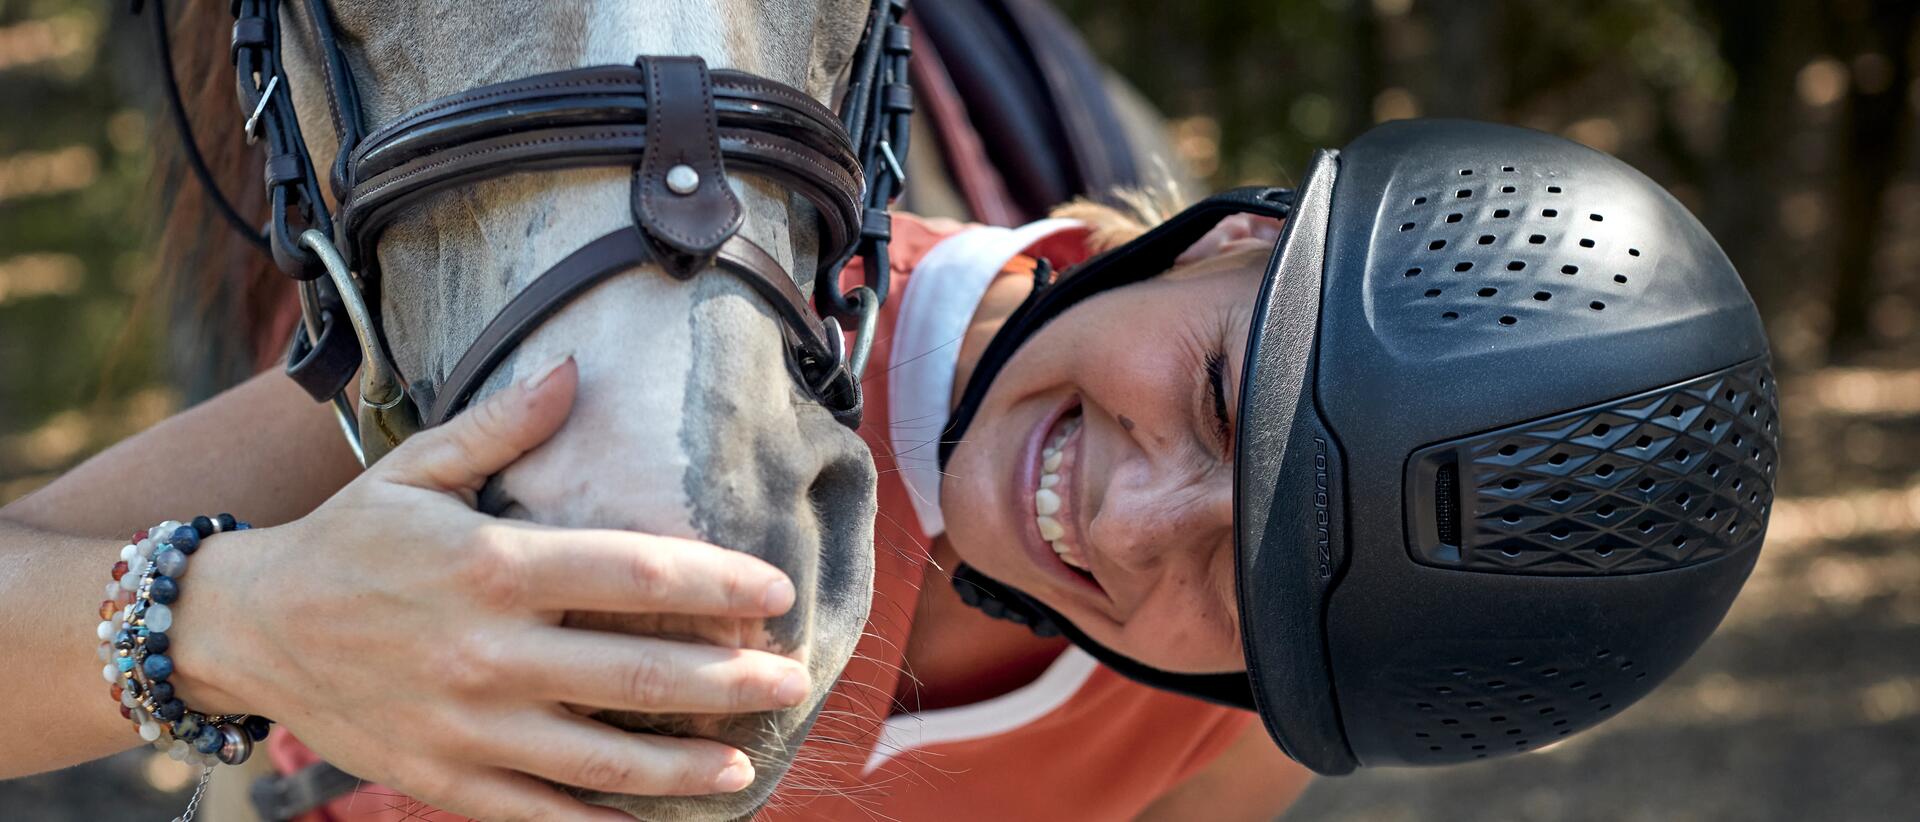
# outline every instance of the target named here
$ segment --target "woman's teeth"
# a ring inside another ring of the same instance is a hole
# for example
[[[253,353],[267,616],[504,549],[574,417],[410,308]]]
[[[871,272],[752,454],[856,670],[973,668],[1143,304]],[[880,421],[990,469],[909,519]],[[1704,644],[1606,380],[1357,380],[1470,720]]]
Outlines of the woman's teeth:
[[[1036,526],[1043,539],[1049,543],[1062,561],[1073,568],[1086,571],[1088,566],[1079,547],[1066,540],[1066,529],[1057,517],[1063,506],[1063,500],[1057,488],[1062,482],[1062,467],[1066,457],[1063,451],[1067,441],[1079,428],[1082,420],[1076,417],[1065,422],[1043,448],[1041,459],[1041,475],[1035,497]]]

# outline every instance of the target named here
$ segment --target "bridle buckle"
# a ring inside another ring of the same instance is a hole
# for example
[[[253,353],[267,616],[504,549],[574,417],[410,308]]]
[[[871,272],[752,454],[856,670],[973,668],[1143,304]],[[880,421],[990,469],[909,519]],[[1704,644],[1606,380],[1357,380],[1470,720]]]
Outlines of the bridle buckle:
[[[273,93],[276,89],[279,82],[279,75],[275,74],[269,78],[267,85],[263,89],[259,99],[251,113],[245,122],[243,129],[246,143],[250,145],[257,144],[259,137],[259,124]]]

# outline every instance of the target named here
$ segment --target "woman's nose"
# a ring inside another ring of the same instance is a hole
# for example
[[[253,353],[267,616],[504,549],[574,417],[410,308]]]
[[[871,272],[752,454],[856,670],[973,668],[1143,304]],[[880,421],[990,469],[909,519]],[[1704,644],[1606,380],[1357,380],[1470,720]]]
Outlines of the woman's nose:
[[[1209,477],[1180,482],[1158,481],[1146,476],[1139,482],[1129,482],[1124,475],[1116,475],[1108,487],[1106,497],[1089,529],[1094,549],[1128,570],[1140,570],[1164,563],[1172,552],[1214,544],[1232,528],[1232,498],[1230,478]]]

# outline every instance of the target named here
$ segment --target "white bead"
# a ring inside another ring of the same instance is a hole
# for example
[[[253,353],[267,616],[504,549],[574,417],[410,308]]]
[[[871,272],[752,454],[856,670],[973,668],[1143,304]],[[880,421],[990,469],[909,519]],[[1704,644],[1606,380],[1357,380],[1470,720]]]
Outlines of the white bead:
[[[131,690],[123,690],[121,701],[123,705],[129,708],[135,707],[138,703],[138,699]]]
[[[121,560],[130,562],[136,557],[140,555],[138,547],[132,543],[124,546],[120,553]]]
[[[112,648],[108,645],[103,643],[97,646],[97,655],[100,661],[104,663],[112,661]]]
[[[119,583],[119,587],[126,591],[134,591],[138,588],[140,577],[131,573],[127,573],[120,578]]]
[[[154,603],[146,609],[144,625],[151,631],[162,632],[169,630],[172,625],[171,609],[165,605]]]
[[[112,620],[102,620],[97,627],[96,634],[98,638],[103,641],[109,640],[113,635],[114,629]]]
[[[104,592],[104,598],[111,600],[117,597],[122,589],[118,581],[113,581],[106,584]]]
[[[147,724],[151,718],[150,714],[141,708],[135,707],[130,712],[131,719],[137,724]]]
[[[144,576],[151,563],[147,558],[137,556],[129,562],[129,575]]]
[[[140,736],[145,740],[151,742],[158,740],[161,730],[157,724],[150,721],[141,723],[139,730]]]
[[[103,678],[110,684],[118,684],[119,680],[119,673],[117,665],[110,663],[104,666],[102,670]]]
[[[135,545],[138,555],[150,557],[155,551],[157,547],[154,540],[150,538],[139,540]]]
[[[161,538],[165,538],[170,537],[173,532],[181,526],[181,522],[170,520],[166,520],[149,530],[150,536],[157,535]]]
[[[168,748],[168,753],[171,758],[180,761],[185,761],[186,755],[192,751],[192,749],[185,740],[175,739]]]

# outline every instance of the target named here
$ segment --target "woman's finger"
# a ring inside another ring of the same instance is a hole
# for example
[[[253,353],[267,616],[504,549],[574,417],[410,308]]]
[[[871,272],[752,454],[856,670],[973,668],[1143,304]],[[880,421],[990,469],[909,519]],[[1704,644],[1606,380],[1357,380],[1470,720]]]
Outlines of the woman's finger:
[[[419,803],[418,813],[433,814],[429,807],[477,819],[496,820],[591,820],[597,822],[631,822],[631,816],[609,808],[587,804],[551,786],[521,773],[495,768],[455,768],[443,776],[430,777],[438,784],[447,786],[445,791],[423,790],[394,785],[416,798],[394,797],[395,810],[408,811]]]
[[[518,633],[501,650],[513,660],[488,667],[487,687],[565,703],[606,709],[659,713],[748,713],[792,707],[803,703],[810,694],[808,670],[798,661],[772,653],[568,628],[541,627]]]
[[[487,479],[551,437],[563,424],[571,408],[578,380],[577,367],[570,355],[536,368],[526,377],[472,405],[442,425],[417,434],[376,465],[388,480],[438,491],[478,492]]]
[[[517,527],[503,537],[515,555],[511,564],[520,578],[516,586],[525,592],[525,604],[540,611],[573,610],[767,618],[784,613],[794,604],[795,587],[781,570],[756,557],[698,541],[620,531]]]
[[[606,724],[559,710],[547,712],[522,712],[502,721],[475,741],[478,757],[525,773],[584,789],[645,796],[686,796],[736,792],[751,784],[755,772],[748,757],[736,749],[712,740],[627,733]]]

